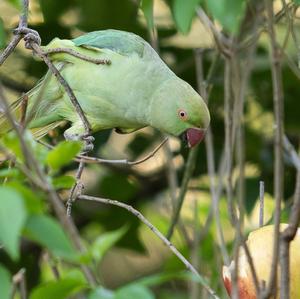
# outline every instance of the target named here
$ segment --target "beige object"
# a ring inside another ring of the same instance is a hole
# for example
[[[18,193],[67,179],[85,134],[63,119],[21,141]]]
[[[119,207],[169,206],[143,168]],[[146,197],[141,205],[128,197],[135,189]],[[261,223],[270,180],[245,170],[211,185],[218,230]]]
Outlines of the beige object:
[[[274,225],[269,225],[258,229],[250,233],[247,242],[248,247],[252,257],[259,282],[268,282],[271,268],[272,260],[273,245]],[[290,299],[300,299],[300,231],[299,227],[295,239],[291,242],[290,251]],[[256,293],[249,264],[244,250],[240,247],[239,258],[238,281],[239,295],[240,299],[256,299]],[[229,267],[225,266],[223,268],[223,278],[225,286],[229,294],[231,293],[231,271],[234,266],[234,261],[232,261]],[[278,285],[277,294],[275,298],[279,298],[280,267],[278,267]],[[287,227],[287,224],[281,224],[281,231]]]

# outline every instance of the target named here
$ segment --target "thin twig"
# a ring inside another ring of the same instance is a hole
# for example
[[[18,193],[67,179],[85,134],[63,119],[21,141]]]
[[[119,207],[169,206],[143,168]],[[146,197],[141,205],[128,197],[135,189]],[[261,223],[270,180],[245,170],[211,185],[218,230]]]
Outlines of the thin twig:
[[[135,161],[130,161],[126,159],[115,160],[105,159],[100,158],[81,155],[77,155],[74,159],[74,161],[80,162],[82,161],[86,163],[95,164],[112,164],[125,165],[134,166],[143,163],[149,159],[155,156],[156,153],[160,150],[163,145],[167,142],[168,138],[165,138],[157,147],[144,157]],[[44,142],[40,140],[36,141],[50,149],[54,148],[55,147],[51,145]]]
[[[77,189],[82,189],[82,186],[80,180],[82,175],[83,169],[84,171],[85,164],[83,160],[82,159],[79,163],[79,164],[75,177],[76,181],[72,187],[70,193],[69,198],[66,205],[67,207],[67,216],[69,217],[71,216],[72,206],[73,202],[76,200],[78,191],[80,192],[82,191]]]
[[[219,299],[216,293],[210,287],[206,282],[206,280],[193,266],[177,249],[164,235],[137,210],[131,206],[119,201],[103,198],[96,197],[85,195],[81,195],[77,198],[80,200],[83,200],[96,202],[106,204],[117,206],[127,210],[134,215],[152,231],[171,251],[180,259],[187,269],[193,273],[199,280],[201,284],[213,298]]]
[[[46,261],[49,265],[53,274],[54,278],[58,281],[61,276],[55,260],[52,258],[49,252],[46,252],[44,256],[44,257]]]
[[[0,59],[0,67],[4,62],[10,55],[14,50],[15,48],[22,39],[22,35],[18,34],[14,36],[12,40],[2,53],[1,52]],[[23,3],[22,12],[20,16],[18,29],[19,28],[24,27],[27,27],[28,21],[27,22],[28,14],[28,0],[23,0]]]
[[[231,98],[232,98],[231,79],[233,71],[232,68],[233,62],[229,59],[225,59],[224,80],[224,102],[225,124],[225,146],[226,168],[226,185],[225,183],[226,191],[226,195],[228,212],[230,221],[232,226],[236,228],[235,240],[234,245],[234,261],[235,267],[231,270],[232,286],[231,295],[233,299],[238,299],[238,283],[237,285],[239,262],[238,263],[239,256],[239,247],[241,243],[240,224],[240,218],[238,219],[236,215],[235,204],[234,206],[233,195],[232,175],[233,161],[232,157],[233,153],[233,140],[234,142],[233,134],[234,130],[233,123],[233,110]],[[236,104],[237,102],[237,96],[236,98]],[[238,111],[237,109],[234,111]]]
[[[208,172],[210,183],[210,191],[212,199],[212,213],[214,216],[216,224],[217,235],[221,252],[223,258],[223,262],[228,265],[229,263],[229,255],[226,247],[225,240],[222,227],[220,214],[219,207],[219,201],[222,190],[223,184],[222,178],[223,178],[225,170],[225,159],[224,155],[220,162],[219,177],[220,178],[218,186],[217,186],[216,182],[214,150],[213,141],[213,137],[211,127],[208,127],[204,141],[205,145],[207,164]],[[198,49],[195,53],[196,70],[198,90],[199,90],[202,97],[206,104],[208,104],[209,96],[207,89],[207,85],[204,80],[203,63],[203,51]],[[212,63],[208,72],[206,82],[209,82],[211,80],[218,56],[216,58]]]
[[[45,55],[61,53],[66,53],[70,55],[81,59],[82,60],[93,63],[99,65],[99,64],[106,65],[110,65],[111,63],[111,61],[107,59],[103,59],[93,58],[86,55],[80,53],[72,49],[68,48],[55,48],[51,49],[48,49],[42,52],[45,54]]]
[[[25,273],[26,275],[26,269],[24,268],[22,268],[12,277],[13,285],[11,297],[13,299],[17,289],[17,286],[19,286],[20,298],[23,299],[27,299],[27,295],[26,280]]]
[[[9,44],[1,54],[0,59],[0,67],[4,62],[14,50],[19,43],[22,39],[22,36],[20,35],[15,35]]]
[[[283,7],[282,9],[286,18],[287,24],[287,28],[285,36],[283,40],[282,46],[281,46],[284,51],[288,45],[290,34],[291,36],[292,24],[292,20],[290,12],[290,8],[289,7],[286,3],[285,0],[281,0],[282,6]]]
[[[259,227],[262,227],[264,224],[264,181],[260,181],[259,184]]]
[[[290,294],[290,244],[295,237],[300,223],[300,168],[298,168],[297,173],[296,186],[294,194],[294,200],[293,204],[291,208],[291,213],[289,219],[289,224],[287,228],[281,233],[280,244],[280,250],[281,272],[281,279],[280,298],[290,298],[285,296]]]
[[[235,266],[232,273],[232,298],[238,298],[238,289],[237,285],[239,261],[239,251],[240,245],[244,248],[251,272],[257,294],[259,294],[259,286],[257,276],[251,256],[242,231],[244,210],[244,196],[245,188],[244,184],[245,174],[244,132],[243,117],[245,97],[249,80],[253,65],[253,59],[255,55],[256,45],[257,39],[253,39],[253,42],[247,47],[246,52],[239,54],[237,50],[233,51],[231,57],[225,61],[225,74],[224,78],[225,100],[225,143],[227,167],[227,183],[226,185],[228,208],[231,223],[236,229],[236,234],[234,248],[234,262]],[[237,162],[239,170],[238,185],[237,193],[238,197],[237,203],[239,212],[239,218],[237,215],[233,200],[232,172],[233,164],[232,155],[235,144],[236,150]],[[256,12],[251,30],[253,35],[257,31],[258,15]],[[234,39],[232,43],[232,49],[238,49],[240,41],[242,40],[243,34],[241,34],[238,39]],[[231,104],[230,100],[233,95],[234,99],[234,105]]]
[[[204,69],[203,65],[204,51],[203,49],[195,49],[194,54],[195,64],[196,68],[197,88],[205,103],[208,105],[208,102],[212,88],[209,84],[216,68],[217,62],[219,58],[219,54],[217,52],[210,65],[207,75],[206,79],[204,79]],[[205,223],[198,237],[200,243],[203,240],[208,232],[212,222],[214,213],[213,204],[207,216]],[[207,138],[211,138],[211,129],[210,126],[206,134],[205,143],[206,145]],[[212,156],[214,151],[212,150]],[[207,160],[208,158],[208,152],[207,154]]]
[[[274,152],[275,159],[274,164],[275,211],[274,214],[274,238],[272,262],[269,280],[267,288],[263,293],[263,298],[265,299],[276,293],[277,277],[277,268],[279,256],[279,244],[280,226],[281,204],[283,193],[283,131],[283,90],[282,83],[281,60],[282,56],[277,44],[274,26],[273,0],[267,0],[265,1],[267,12],[267,19],[268,31],[270,39],[271,50],[270,54],[271,60],[271,65],[273,89],[273,96],[275,120],[275,129]],[[289,298],[289,294],[285,294],[285,298]]]
[[[193,223],[193,240],[191,248],[191,252],[190,257],[191,255],[191,261],[195,268],[199,271],[200,261],[199,255],[200,253],[200,223],[199,218],[198,203],[196,199],[194,201],[194,205],[193,210],[194,208]],[[190,286],[190,299],[197,299],[199,298],[199,294],[200,292],[198,283],[191,281]]]
[[[225,146],[226,164],[227,162],[226,169],[226,185],[227,201],[229,218],[233,226],[235,226],[237,220],[236,215],[235,207],[233,201],[232,173],[232,163],[233,141],[233,119],[232,114],[231,91],[231,82],[232,66],[230,60],[226,59],[225,61],[224,80],[224,100],[225,122]]]
[[[218,49],[220,53],[221,53],[226,57],[230,57],[232,53],[228,50],[230,47],[230,43],[229,39],[218,30],[217,29],[214,24],[209,18],[200,6],[196,10],[197,15],[200,20],[211,32],[213,36]]]
[[[194,170],[196,157],[197,157],[198,147],[199,146],[197,146],[189,150],[188,158],[185,167],[185,169],[180,190],[177,201],[177,205],[168,231],[166,235],[167,239],[171,239],[172,235],[173,235],[174,229],[179,219],[181,210],[185,197],[188,188],[188,184]]]
[[[284,148],[286,152],[289,156],[295,168],[299,171],[300,171],[300,158],[297,153],[295,149],[291,143],[290,142],[286,135],[284,135],[283,140],[283,142]]]

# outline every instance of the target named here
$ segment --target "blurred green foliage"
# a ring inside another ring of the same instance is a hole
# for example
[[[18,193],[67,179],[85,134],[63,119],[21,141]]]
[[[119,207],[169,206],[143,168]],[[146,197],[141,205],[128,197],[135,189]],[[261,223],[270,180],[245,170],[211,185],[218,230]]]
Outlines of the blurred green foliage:
[[[182,271],[183,267],[178,259],[167,254],[166,248],[158,243],[148,230],[143,227],[138,219],[123,209],[91,203],[77,202],[73,207],[72,216],[86,244],[87,254],[78,255],[68,237],[55,217],[47,201],[47,193],[36,188],[19,168],[4,162],[0,170],[0,180],[6,184],[0,190],[0,243],[5,247],[0,249],[0,298],[7,299],[11,290],[11,277],[22,267],[26,268],[27,287],[30,299],[69,298],[76,293],[84,294],[89,299],[148,299],[188,298],[188,285],[193,279]],[[183,42],[167,43],[168,38],[178,37],[187,40],[196,20],[195,9],[200,5],[212,19],[222,27],[222,32],[228,36],[241,37],[243,21],[247,16],[246,0],[167,0],[163,3],[172,19],[167,17],[168,24],[159,26],[153,8],[154,0],[32,0],[33,7],[31,28],[38,30],[44,45],[56,37],[69,39],[83,32],[110,28],[132,31],[149,40],[149,29],[157,28],[160,55],[179,76],[197,88],[193,46],[182,46]],[[259,42],[245,105],[245,156],[247,171],[245,182],[245,210],[249,220],[257,204],[259,180],[264,180],[267,194],[272,198],[273,190],[273,158],[272,121],[273,106],[272,85],[267,43],[263,35]],[[86,172],[87,194],[123,201],[144,212],[164,234],[168,229],[172,208],[169,200],[168,171],[166,165],[155,166],[151,159],[149,169],[132,168],[115,165],[88,166]],[[71,161],[80,150],[82,144],[63,141],[60,128],[54,137],[48,138],[56,144],[55,149],[49,150],[34,141],[29,133],[24,134],[27,144],[47,174],[47,179],[63,198],[67,198],[66,191],[74,182],[74,172],[78,164]],[[7,63],[7,67],[0,71],[0,80],[11,98],[30,87],[45,73],[46,66],[18,47]],[[123,145],[111,141],[113,133],[109,130],[95,134],[95,148],[92,154],[118,158],[125,156],[134,159],[150,151],[162,136],[157,132],[138,132]],[[210,97],[211,126],[214,138],[214,156],[218,166],[222,156],[224,140],[223,77],[224,61],[219,57],[209,83],[213,86]],[[285,62],[282,66],[285,103],[285,131],[295,144],[299,143],[300,123],[298,119],[300,90],[297,78]],[[202,242],[197,255],[200,262],[200,272],[209,277],[210,285],[226,298],[220,277],[221,270],[214,223]],[[192,179],[193,186],[190,197],[198,199],[199,228],[203,226],[211,208],[205,150],[202,144],[198,150],[198,155]],[[7,11],[13,9],[15,21],[5,24],[5,11],[0,10],[0,48],[7,44],[11,37],[12,24],[17,25],[16,15],[20,9],[19,0],[5,0]],[[16,156],[16,165],[24,165],[24,160],[19,139],[11,132],[3,138],[1,143]],[[294,190],[295,172],[288,157],[285,157],[285,201],[287,210]],[[188,149],[181,145],[172,147],[172,153],[176,158],[176,174],[180,185]],[[98,275],[99,285],[95,287],[89,286],[79,269],[80,264],[90,265]],[[221,221],[228,233],[228,249],[232,247],[232,231],[229,224],[225,198],[221,198]],[[184,217],[189,239],[194,231],[193,206],[190,199],[185,207]],[[55,279],[43,259],[43,252],[48,252],[61,273],[61,277]],[[203,49],[205,77],[209,67],[216,56],[215,47]],[[191,256],[191,247],[180,234],[176,234],[174,240],[178,248],[187,256]],[[296,60],[297,50],[288,43],[287,51],[292,60]],[[284,22],[277,25],[278,36],[283,36],[287,26]],[[114,260],[121,256],[123,262],[114,266]],[[148,255],[151,260],[151,266],[142,260]],[[198,35],[199,43],[209,37]],[[145,275],[150,277],[142,279],[136,279]],[[18,73],[14,67],[18,63]],[[132,261],[132,254],[137,261]],[[105,266],[106,257],[109,264]]]

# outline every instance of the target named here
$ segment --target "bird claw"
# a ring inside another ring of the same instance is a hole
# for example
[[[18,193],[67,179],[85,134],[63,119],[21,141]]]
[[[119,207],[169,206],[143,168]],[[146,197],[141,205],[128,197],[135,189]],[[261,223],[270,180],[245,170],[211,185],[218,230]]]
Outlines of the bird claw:
[[[92,136],[88,134],[85,134],[81,136],[81,138],[83,141],[90,142],[94,142],[95,140],[96,139]]]
[[[84,134],[81,136],[81,140],[85,141],[84,142],[84,144],[83,151],[81,152],[86,153],[92,151],[94,148],[93,142],[95,141],[95,138],[92,136],[88,134]]]
[[[87,153],[93,150],[94,146],[93,143],[95,140],[95,138],[89,134],[87,133],[79,134],[81,133],[70,133],[68,129],[67,131],[64,132],[64,136],[66,140],[79,141],[83,141],[84,145],[81,153]]]
[[[31,49],[32,48],[31,43],[35,43],[40,46],[41,44],[41,39],[39,33],[35,30],[25,27],[19,27],[21,28],[17,28],[12,32],[16,35],[21,35],[25,36],[23,38],[25,42],[25,46],[27,49]]]

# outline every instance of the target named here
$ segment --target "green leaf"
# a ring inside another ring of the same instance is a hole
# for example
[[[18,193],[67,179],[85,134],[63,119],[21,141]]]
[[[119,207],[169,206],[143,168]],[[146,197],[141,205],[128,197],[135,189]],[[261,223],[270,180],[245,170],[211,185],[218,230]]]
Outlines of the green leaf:
[[[41,164],[44,164],[46,157],[48,153],[48,149],[44,146],[36,142],[36,141],[30,131],[26,130],[23,134],[24,141],[25,141],[28,148],[34,155]],[[13,131],[9,133],[4,135],[1,139],[1,141],[5,147],[11,151],[20,161],[24,161],[24,158],[22,149],[19,137],[18,138],[17,134]]]
[[[153,299],[155,298],[151,291],[145,287],[141,285],[137,284],[131,284],[117,290],[115,295],[114,299],[139,299],[143,298],[144,299]]]
[[[113,292],[102,287],[99,287],[94,290],[89,294],[88,299],[114,299],[114,294]]]
[[[19,258],[19,240],[23,226],[26,220],[27,214],[21,195],[14,190],[10,188],[6,187],[0,187],[0,241],[4,246],[5,249],[14,261]]]
[[[71,176],[64,175],[52,179],[52,184],[55,189],[70,189],[73,185],[75,182],[75,178]]]
[[[300,5],[300,0],[292,0],[295,4]]]
[[[29,218],[25,226],[25,236],[45,247],[51,252],[54,256],[63,258],[70,261],[76,261],[77,257],[76,252],[70,241],[56,220],[47,216],[43,215],[33,215],[29,217]]]
[[[19,139],[14,131],[4,135],[1,139],[1,143],[8,149],[18,158],[22,161],[23,161],[23,154],[21,148]]]
[[[14,168],[5,168],[0,170],[0,178],[15,178],[22,177],[22,175],[20,171],[18,170],[20,169]]]
[[[142,299],[153,299],[155,298],[151,291],[149,289],[142,285],[136,283],[132,283],[120,288],[114,292],[111,291],[100,287],[92,291],[89,295],[88,299]]]
[[[239,26],[244,14],[245,8],[245,0],[211,0],[207,2],[207,7],[209,11],[215,19],[219,21],[225,30],[229,31],[231,33],[237,33]]]
[[[45,203],[44,199],[45,195],[41,192],[31,190],[30,188],[26,186],[21,182],[16,181],[12,181],[7,183],[7,186],[12,188],[18,192],[22,196],[24,203],[26,207],[26,210],[28,214],[42,214],[45,210]]]
[[[4,268],[0,263],[0,298],[3,299],[10,299],[11,289],[12,287],[11,282],[12,282],[10,273],[8,272],[6,268]]]
[[[59,169],[63,166],[67,164],[80,152],[82,145],[82,143],[78,141],[63,141],[58,144],[55,148],[48,153],[47,158],[47,162],[50,167],[55,170]]]
[[[141,3],[141,8],[143,12],[146,19],[147,25],[150,30],[153,30],[154,26],[153,13],[153,0],[142,0]]]
[[[73,294],[87,287],[87,284],[83,276],[80,272],[76,271],[76,276],[73,271],[73,274],[61,279],[57,281],[53,281],[40,285],[33,290],[29,298],[32,299],[64,299],[68,298]]]
[[[3,21],[1,17],[0,18],[0,49],[4,48],[6,44],[6,35]]]
[[[177,27],[182,33],[187,34],[189,31],[191,27],[192,21],[195,15],[195,11],[201,0],[188,0],[184,1],[180,0],[174,0],[172,4],[172,11],[175,22]]]
[[[99,263],[105,254],[113,245],[117,243],[126,232],[128,229],[127,225],[115,231],[104,233],[97,238],[90,247],[87,253],[81,256],[82,262],[86,262],[89,263],[92,259],[98,263]]]

